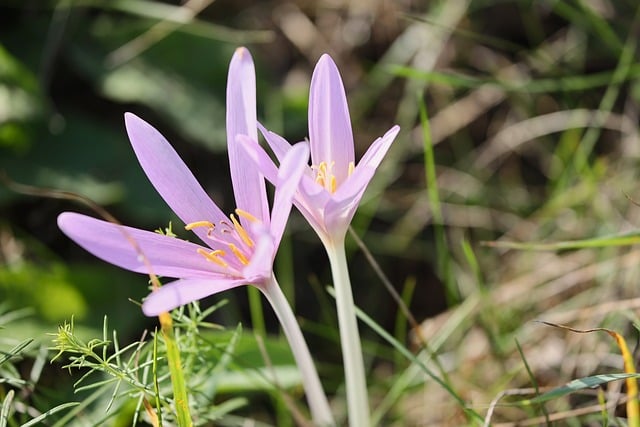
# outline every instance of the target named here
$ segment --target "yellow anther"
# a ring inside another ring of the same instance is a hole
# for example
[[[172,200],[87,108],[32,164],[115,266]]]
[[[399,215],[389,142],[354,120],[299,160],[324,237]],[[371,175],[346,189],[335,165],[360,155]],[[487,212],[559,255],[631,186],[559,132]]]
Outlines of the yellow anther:
[[[238,208],[238,209],[235,210],[236,214],[240,217],[247,219],[252,222],[257,222],[258,220],[257,218],[248,212]]]
[[[254,243],[251,239],[246,231],[232,213],[230,217],[233,223],[235,229],[242,241],[250,247],[253,247]]]
[[[331,163],[323,162],[320,163],[316,166],[312,166],[312,169],[316,171],[316,175],[315,182],[319,185],[325,188],[328,192],[334,193],[337,189],[338,184],[335,176],[332,171],[335,162],[329,162]],[[349,165],[349,169],[348,173],[350,174],[352,173],[354,166],[352,161]]]
[[[185,229],[187,230],[191,230],[195,228],[204,227],[210,228],[212,229],[215,227],[214,224],[208,221],[197,221],[185,225]]]
[[[243,265],[248,265],[249,261],[245,255],[239,250],[237,246],[229,242],[228,246],[229,248],[238,259]]]
[[[225,256],[225,251],[221,250],[208,251],[202,248],[198,248],[196,252],[203,256],[208,260],[222,267],[228,267],[228,263],[225,262],[221,257]]]
[[[325,187],[325,181],[327,168],[327,164],[326,162],[322,162],[317,165],[312,165],[311,168],[316,171],[316,175],[315,182],[319,185],[323,187]]]
[[[353,161],[349,163],[348,168],[348,176],[351,176],[355,168],[355,165]]]

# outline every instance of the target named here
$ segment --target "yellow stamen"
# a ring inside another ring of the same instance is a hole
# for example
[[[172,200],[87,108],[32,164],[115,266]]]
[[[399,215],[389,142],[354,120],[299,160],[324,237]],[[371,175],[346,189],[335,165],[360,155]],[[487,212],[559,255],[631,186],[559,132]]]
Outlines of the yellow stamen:
[[[254,243],[249,236],[246,231],[232,213],[230,217],[233,223],[235,229],[238,234],[244,243],[248,245],[249,247],[253,247]]]
[[[248,265],[249,261],[245,255],[239,250],[237,246],[231,243],[228,244],[229,248],[238,259],[243,265]]]
[[[248,212],[238,208],[235,211],[238,216],[241,217],[245,218],[252,222],[257,222],[258,220],[257,218]]]
[[[228,265],[221,257],[225,255],[225,252],[222,250],[216,250],[209,252],[206,249],[198,248],[196,252],[203,256],[209,261],[213,262],[218,265],[222,267],[228,267]]]
[[[315,178],[316,183],[323,187],[325,187],[325,181],[327,174],[327,163],[325,162],[321,162],[321,163],[314,167],[312,167],[312,169],[316,169],[316,180]]]
[[[316,173],[315,182],[319,185],[323,187],[328,191],[332,193],[336,192],[338,184],[335,176],[332,171],[335,162],[333,161],[329,163],[325,162],[321,162],[316,166],[312,166],[312,170],[315,170]],[[354,163],[350,161],[348,173],[350,175],[354,168]]]
[[[351,176],[355,168],[355,166],[354,162],[350,162],[348,166],[348,176]]]
[[[185,229],[187,230],[191,230],[195,228],[203,227],[207,227],[212,229],[215,227],[214,224],[208,221],[197,221],[185,225]]]

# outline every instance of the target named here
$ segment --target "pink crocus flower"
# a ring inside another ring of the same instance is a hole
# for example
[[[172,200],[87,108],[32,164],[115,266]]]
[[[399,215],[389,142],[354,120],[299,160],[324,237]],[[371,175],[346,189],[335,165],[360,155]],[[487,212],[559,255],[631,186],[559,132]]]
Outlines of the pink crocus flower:
[[[300,183],[294,202],[303,215],[325,243],[344,238],[359,203],[372,177],[400,130],[399,126],[394,126],[381,137],[374,141],[359,162],[355,165],[354,142],[349,112],[344,87],[338,69],[330,56],[325,54],[319,59],[312,76],[310,90],[308,118],[309,124],[309,140],[311,152],[311,165],[307,169]],[[283,138],[259,125],[260,130],[278,159],[281,163],[286,153],[291,149],[291,145]],[[254,144],[248,150],[259,164],[266,177],[275,184],[277,180],[276,169],[265,153]],[[242,138],[246,144],[250,144],[249,138]]]
[[[237,134],[257,138],[254,66],[248,50],[239,48],[231,61],[227,91],[227,128],[230,168],[237,208],[234,214],[226,216],[208,196],[168,141],[149,124],[131,113],[125,114],[126,128],[133,148],[142,168],[155,188],[180,219],[186,224],[185,228],[194,232],[204,244],[191,243],[182,239],[119,225],[71,212],[62,213],[58,219],[58,225],[65,234],[85,249],[103,260],[132,271],[179,279],[164,285],[149,295],[143,302],[142,309],[146,315],[153,316],[185,304],[240,285],[266,286],[272,275],[272,264],[286,224],[294,194],[308,156],[308,148],[299,143],[285,160],[277,179],[280,185],[274,196],[273,211],[269,213],[263,175],[254,167],[248,167],[252,162],[236,140]]]
[[[386,153],[399,132],[399,127],[395,126],[373,142],[358,164],[355,165],[354,142],[344,87],[338,70],[331,57],[325,54],[319,60],[312,75],[309,102],[309,140],[311,152],[311,166],[307,166],[294,200],[295,204],[322,240],[328,255],[333,277],[345,376],[349,425],[358,426],[370,425],[365,372],[344,244],[346,233],[365,190]],[[277,187],[279,170],[253,138],[246,136],[240,136],[244,146],[267,178]],[[292,148],[286,140],[260,126],[261,131],[280,163],[280,170],[284,165],[284,160]]]

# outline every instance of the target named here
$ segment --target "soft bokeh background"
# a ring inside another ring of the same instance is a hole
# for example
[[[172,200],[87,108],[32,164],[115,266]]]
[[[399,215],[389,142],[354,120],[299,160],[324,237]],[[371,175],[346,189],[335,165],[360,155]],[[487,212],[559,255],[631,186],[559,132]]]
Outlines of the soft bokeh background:
[[[621,368],[618,352],[608,337],[575,335],[530,322],[541,319],[583,327],[608,326],[635,337],[640,253],[618,241],[596,242],[587,249],[552,247],[540,252],[488,247],[482,241],[554,242],[592,238],[634,231],[640,222],[638,201],[639,115],[638,5],[636,0],[506,0],[392,1],[388,0],[254,1],[65,1],[0,1],[0,169],[13,182],[76,193],[94,200],[126,224],[148,229],[164,228],[174,217],[141,172],[123,129],[123,112],[132,111],[153,124],[169,139],[215,201],[227,212],[234,210],[225,151],[224,104],[227,65],[236,46],[247,45],[257,63],[259,119],[294,142],[305,138],[308,85],[314,64],[323,52],[331,53],[340,68],[348,94],[358,154],[396,122],[403,130],[377,175],[354,222],[354,229],[423,329],[413,332],[362,250],[350,241],[352,277],[356,302],[384,328],[417,352],[427,341],[444,362],[449,384],[482,415],[499,391],[532,385],[514,341],[518,341],[540,385],[558,385],[572,378]],[[105,315],[124,338],[135,339],[156,320],[144,318],[135,304],[147,293],[147,278],[111,267],[84,252],[58,232],[55,216],[66,209],[97,215],[76,202],[28,195],[0,186],[0,302],[4,310],[32,307],[33,314],[0,333],[46,340],[57,324],[74,316],[77,326],[99,330]],[[301,218],[294,214],[277,263],[278,272],[299,316],[331,390],[339,389],[341,372],[332,301],[324,289],[330,277],[324,252]],[[385,408],[385,423],[403,425],[460,425],[461,411],[439,386],[405,370],[408,365],[369,328],[363,327],[375,407]],[[245,289],[208,298],[206,305],[228,298],[231,303],[215,313],[215,321],[232,328],[239,322],[252,327]],[[541,413],[502,408],[495,420],[535,419]],[[433,151],[426,147],[419,107],[423,101],[428,113]],[[569,411],[583,402],[567,401],[559,409]],[[265,312],[270,331],[276,332],[272,314]]]

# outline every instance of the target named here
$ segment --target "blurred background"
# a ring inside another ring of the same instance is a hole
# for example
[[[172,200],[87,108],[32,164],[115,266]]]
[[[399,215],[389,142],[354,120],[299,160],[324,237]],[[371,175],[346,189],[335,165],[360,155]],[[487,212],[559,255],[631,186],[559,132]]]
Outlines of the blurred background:
[[[4,312],[29,307],[32,314],[11,326],[9,337],[45,337],[72,316],[79,327],[100,331],[105,314],[123,339],[136,339],[157,320],[145,318],[135,303],[148,294],[147,278],[99,262],[65,237],[56,227],[57,214],[69,210],[98,215],[76,201],[26,195],[15,184],[73,192],[93,200],[126,224],[153,231],[172,222],[177,233],[186,238],[181,225],[151,186],[136,161],[124,130],[123,113],[130,111],[150,122],[169,140],[214,200],[228,213],[234,209],[225,148],[224,111],[227,66],[237,45],[249,47],[257,67],[259,120],[293,142],[307,137],[307,102],[311,72],[321,53],[331,53],[343,76],[352,117],[357,156],[395,123],[403,128],[367,193],[352,227],[367,251],[349,241],[351,275],[357,304],[402,343],[417,351],[428,342],[446,363],[450,384],[482,414],[500,390],[532,385],[514,341],[519,340],[540,384],[546,385],[617,366],[616,348],[606,336],[577,336],[530,323],[539,318],[580,327],[608,326],[635,335],[639,254],[627,241],[608,239],[587,245],[546,246],[535,252],[496,246],[504,242],[554,243],[634,232],[639,222],[638,192],[640,65],[637,48],[639,9],[637,0],[465,0],[431,1],[352,0],[290,1],[0,0],[0,167],[6,184],[0,186],[0,303]],[[325,252],[299,215],[294,214],[275,267],[332,391],[339,389],[341,374],[333,302],[324,289],[331,282]],[[388,425],[461,425],[461,409],[444,398],[440,387],[415,377],[390,401],[386,392],[407,367],[373,330],[362,326],[374,397],[385,407]],[[216,312],[213,320],[232,329],[239,322],[252,328],[245,288],[205,299],[205,307],[227,298],[230,303]],[[420,329],[410,323],[373,267],[368,252],[406,303]],[[522,412],[504,410],[497,419],[522,419]],[[277,334],[277,325],[265,305],[267,328]],[[438,404],[437,415],[425,410]]]

